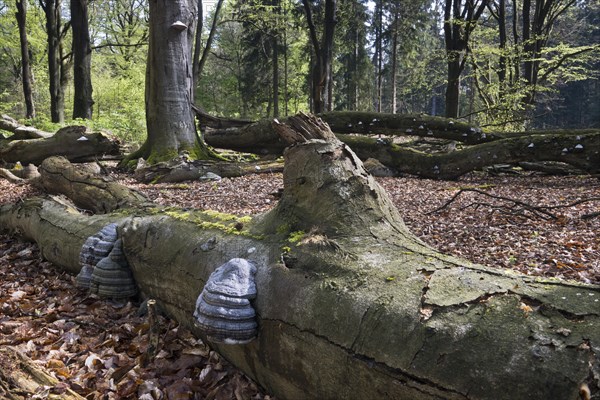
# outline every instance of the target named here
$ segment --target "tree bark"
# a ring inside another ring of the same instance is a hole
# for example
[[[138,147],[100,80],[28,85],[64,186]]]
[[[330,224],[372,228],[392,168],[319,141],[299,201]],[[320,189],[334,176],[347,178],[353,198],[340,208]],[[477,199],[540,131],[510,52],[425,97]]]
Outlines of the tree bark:
[[[72,47],[74,58],[74,91],[73,118],[91,119],[93,111],[92,87],[91,72],[91,49],[88,22],[88,0],[70,0],[71,20],[71,24],[73,35]]]
[[[48,58],[49,87],[50,95],[51,121],[55,123],[60,123],[64,122],[64,94],[62,84],[62,80],[64,76],[62,69],[61,44],[62,40],[61,29],[61,0],[39,0],[46,17],[47,44]]]
[[[35,117],[35,108],[33,98],[33,78],[30,61],[29,52],[29,46],[26,27],[27,13],[27,2],[22,0],[16,0],[16,5],[17,9],[16,16],[19,32],[21,52],[22,80],[24,97],[26,109],[26,118],[30,119]]]
[[[142,204],[147,201],[145,196],[122,185],[116,183],[105,177],[97,176],[73,165],[65,157],[51,157],[44,160],[40,166],[39,171],[41,176],[40,183],[42,187],[46,192],[54,194],[63,194],[72,199],[79,208],[97,213],[104,213],[111,212],[124,207],[131,207]]]
[[[51,137],[39,139],[17,140],[0,140],[0,159],[10,163],[20,161],[23,165],[31,163],[38,166],[44,159],[57,155],[61,155],[72,161],[79,162],[110,157],[115,160],[121,153],[118,141],[101,132],[86,133],[86,126],[69,126],[61,129]]]
[[[0,206],[0,226],[37,241],[45,258],[72,272],[78,272],[79,251],[86,238],[108,222],[117,222],[128,261],[141,291],[149,298],[156,299],[170,316],[203,337],[192,321],[196,299],[212,270],[233,257],[250,258],[259,267],[255,279],[258,295],[253,302],[259,321],[259,338],[246,345],[210,344],[213,348],[281,399],[380,398],[417,399],[577,399],[580,385],[587,384],[595,397],[598,393],[600,326],[599,287],[539,279],[482,267],[435,252],[408,232],[387,194],[364,170],[360,161],[345,144],[333,141],[310,140],[297,144],[285,151],[284,194],[277,207],[266,215],[245,221],[241,230],[231,228],[241,222],[236,217],[196,211],[150,210],[147,216],[118,214],[88,216],[50,200],[32,199],[19,204]]]
[[[316,114],[327,111],[328,106],[332,100],[329,97],[330,74],[332,59],[334,32],[336,21],[336,0],[325,0],[325,15],[323,25],[323,31],[320,43],[317,36],[317,30],[315,25],[311,6],[309,0],[303,0],[311,41],[313,46],[314,54],[313,62],[311,68],[311,75],[312,79],[311,86],[312,111]]]
[[[197,18],[197,0],[151,0],[149,11],[149,42],[146,77],[146,117],[148,136],[141,148],[124,159],[122,165],[128,165],[140,158],[144,158],[151,164],[172,159],[182,154],[186,154],[193,159],[205,159],[213,156],[197,133],[192,109],[193,87],[192,49]]]

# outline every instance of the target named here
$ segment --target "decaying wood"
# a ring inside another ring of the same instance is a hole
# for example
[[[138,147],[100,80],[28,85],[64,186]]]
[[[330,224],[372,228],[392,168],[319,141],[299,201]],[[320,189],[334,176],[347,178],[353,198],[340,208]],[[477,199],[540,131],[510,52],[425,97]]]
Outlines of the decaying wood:
[[[46,158],[58,155],[63,156],[71,161],[78,162],[88,161],[96,159],[114,159],[120,156],[120,147],[117,139],[101,132],[87,132],[85,126],[68,126],[60,130],[50,137],[46,138],[22,140],[0,141],[0,160],[10,163],[20,162],[24,165],[29,164],[39,165]]]
[[[201,179],[209,173],[213,173],[221,177],[237,177],[249,174],[256,174],[280,172],[283,170],[283,161],[235,162],[213,161],[206,161],[198,160],[192,161],[182,158],[178,158],[167,162],[161,162],[151,165],[147,165],[144,163],[139,163],[134,173],[135,178],[140,182],[149,183],[158,183],[177,182],[195,180]]]
[[[44,160],[39,169],[41,174],[40,185],[49,193],[58,193],[63,194],[72,199],[78,207],[97,213],[111,212],[117,209],[142,203],[148,200],[142,194],[110,180],[110,178],[89,173],[85,168],[79,168],[73,165],[63,157],[51,157]]]
[[[13,133],[9,140],[37,139],[42,138],[50,138],[53,134],[48,132],[42,131],[30,126],[25,126],[21,124],[17,121],[10,117],[3,114],[0,118],[0,130],[4,130]]]
[[[471,171],[496,164],[515,164],[521,162],[544,161],[554,161],[568,164],[584,173],[597,174],[600,169],[600,133],[596,129],[577,132],[536,132],[525,135],[497,134],[486,134],[471,127],[462,125],[442,118],[434,119],[438,130],[431,135],[456,140],[461,139],[465,142],[475,144],[453,152],[428,154],[396,144],[391,140],[352,134],[338,133],[354,129],[344,128],[337,118],[345,114],[355,123],[355,119],[363,120],[360,113],[333,113],[326,114],[333,123],[332,130],[340,141],[345,143],[363,160],[370,158],[376,159],[386,166],[401,173],[409,174],[431,179],[455,179]],[[290,119],[268,124],[264,121],[242,127],[207,132],[205,139],[208,144],[214,147],[261,154],[280,153],[286,144],[286,140],[276,135],[277,126],[286,126]],[[394,129],[384,115],[381,119],[371,123],[382,125],[388,133]],[[423,124],[422,120],[405,117],[408,122]],[[447,125],[447,131],[440,131],[442,120]],[[394,122],[402,121],[402,117],[395,117]],[[412,128],[408,128],[412,135],[416,134]],[[474,135],[479,136],[477,141]]]
[[[13,347],[9,346],[4,346],[0,348],[0,398],[11,400],[26,400],[35,398],[44,399],[84,400],[84,398],[70,389],[48,373],[26,356]]]
[[[471,146],[448,153],[427,154],[400,146],[393,143],[372,138],[349,135],[337,135],[340,140],[345,143],[362,159],[375,158],[385,165],[398,171],[404,173],[432,179],[455,179],[471,171],[495,164],[513,164],[525,161],[556,161],[566,163],[586,173],[597,175],[600,171],[600,132],[583,135],[530,135],[498,140]]]
[[[249,258],[259,267],[256,276],[257,297],[253,302],[259,321],[259,338],[246,345],[209,344],[225,357],[280,399],[388,398],[401,399],[577,399],[583,383],[589,387],[592,396],[598,396],[600,369],[600,290],[598,286],[539,279],[484,267],[438,253],[409,233],[393,203],[346,144],[311,140],[291,146],[285,153],[284,193],[276,208],[263,216],[242,219],[212,212],[158,208],[102,215],[85,215],[52,200],[35,199],[0,207],[0,226],[37,241],[45,258],[71,272],[78,272],[79,250],[86,238],[108,222],[118,222],[125,253],[137,283],[146,298],[156,299],[163,310],[202,337],[192,320],[196,299],[213,270],[233,257]]]
[[[235,127],[242,127],[253,123],[255,121],[249,120],[217,117],[209,114],[205,112],[202,108],[196,105],[192,104],[192,109],[194,112],[201,128],[203,131],[206,127],[214,129],[223,129]]]

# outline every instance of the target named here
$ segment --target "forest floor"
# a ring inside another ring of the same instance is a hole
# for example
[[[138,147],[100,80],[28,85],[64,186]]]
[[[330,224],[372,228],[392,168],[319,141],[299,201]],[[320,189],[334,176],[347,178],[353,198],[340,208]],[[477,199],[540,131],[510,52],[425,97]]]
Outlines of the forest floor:
[[[0,345],[14,346],[65,383],[45,390],[59,392],[67,386],[90,399],[158,398],[159,392],[169,398],[228,399],[267,399],[271,397],[189,333],[170,320],[161,317],[161,350],[153,361],[145,360],[148,324],[135,305],[129,304],[122,307],[90,297],[73,287],[74,277],[59,271],[42,259],[36,247],[6,235],[0,235]],[[589,177],[549,177],[532,174],[491,176],[474,172],[458,181],[450,182],[403,178],[376,178],[389,193],[411,231],[435,249],[492,267],[512,269],[526,274],[600,284],[600,234],[600,180]],[[146,194],[153,201],[161,204],[247,215],[265,212],[276,204],[278,190],[283,187],[281,174],[262,174],[218,181],[147,185],[137,183],[130,176],[112,172],[115,179]],[[0,179],[0,204],[14,202],[39,192],[29,185],[16,185]],[[0,371],[8,367],[0,364]]]

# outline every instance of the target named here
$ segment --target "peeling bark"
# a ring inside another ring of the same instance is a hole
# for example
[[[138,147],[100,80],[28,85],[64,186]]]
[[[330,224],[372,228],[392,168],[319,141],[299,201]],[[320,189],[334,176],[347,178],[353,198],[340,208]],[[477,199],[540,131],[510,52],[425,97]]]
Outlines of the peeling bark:
[[[74,400],[82,400],[86,399],[68,388],[66,390],[59,388],[59,381],[26,356],[11,346],[4,346],[0,348],[0,383],[0,397],[4,399],[13,400],[23,400],[35,398],[40,398]]]
[[[79,251],[86,238],[108,222],[118,222],[126,256],[143,295],[157,300],[167,313],[202,336],[192,323],[195,301],[212,270],[233,257],[244,257],[257,263],[256,283],[258,296],[253,302],[259,318],[259,339],[245,345],[210,344],[223,356],[281,399],[382,398],[415,399],[577,399],[580,386],[585,383],[596,397],[599,391],[600,287],[539,279],[488,268],[440,254],[422,243],[408,231],[386,193],[364,169],[358,157],[343,143],[314,139],[289,147],[285,154],[284,193],[276,208],[267,214],[250,220],[209,212],[155,208],[127,217],[126,213],[86,216],[56,201],[37,199],[0,207],[0,226],[37,241],[46,259],[72,272],[78,272]]]

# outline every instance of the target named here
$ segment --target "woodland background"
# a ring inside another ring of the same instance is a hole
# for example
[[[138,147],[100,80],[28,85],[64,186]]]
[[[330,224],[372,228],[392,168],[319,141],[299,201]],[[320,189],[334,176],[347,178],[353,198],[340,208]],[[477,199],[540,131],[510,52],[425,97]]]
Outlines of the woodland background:
[[[384,1],[338,0],[332,48],[328,109],[406,113],[413,112],[466,118],[468,122],[496,130],[521,130],[531,128],[597,128],[600,123],[599,45],[600,41],[600,4],[595,1],[556,0],[463,2],[459,1],[404,0]],[[314,52],[302,2],[286,0],[221,0],[202,3],[200,49],[204,50],[212,26],[214,34],[196,86],[196,103],[210,113],[222,116],[255,119],[288,115],[312,109],[310,67]],[[93,103],[91,121],[77,121],[96,129],[107,129],[128,142],[142,142],[145,137],[144,90],[148,32],[147,0],[96,0],[87,2],[92,62]],[[59,22],[57,32],[60,85],[64,93],[65,116],[73,116],[73,68],[71,8],[59,0],[17,1],[26,8],[26,30],[32,77],[32,96],[35,112],[30,124],[48,131],[55,131],[58,126],[51,124],[48,64],[47,9],[55,6]],[[15,2],[0,1],[0,112],[20,119],[26,116],[22,85],[23,70]],[[456,116],[445,105],[446,85],[451,79],[448,65],[455,58],[460,64],[459,96],[456,100]],[[323,31],[325,1],[310,1],[317,35]],[[448,12],[454,12],[452,30],[445,30]]]

